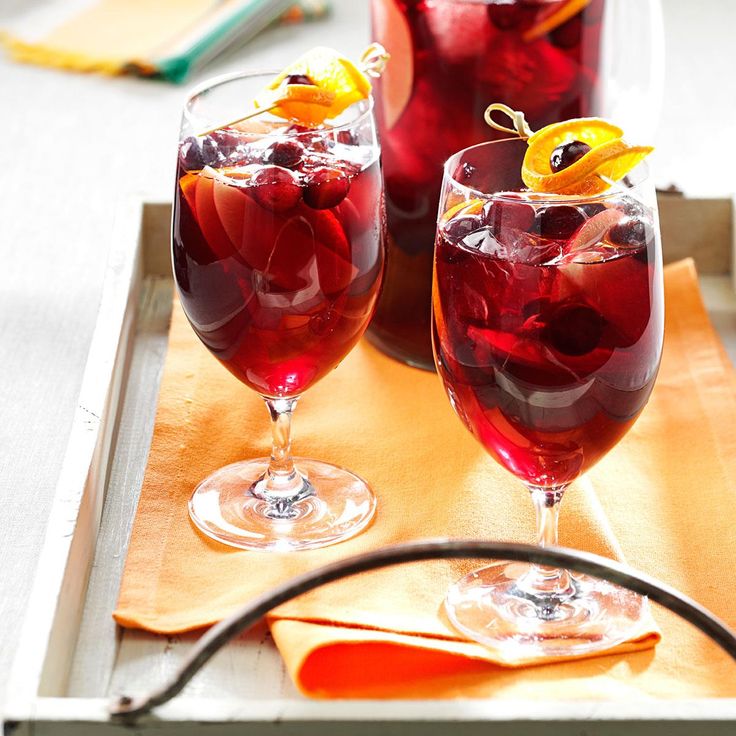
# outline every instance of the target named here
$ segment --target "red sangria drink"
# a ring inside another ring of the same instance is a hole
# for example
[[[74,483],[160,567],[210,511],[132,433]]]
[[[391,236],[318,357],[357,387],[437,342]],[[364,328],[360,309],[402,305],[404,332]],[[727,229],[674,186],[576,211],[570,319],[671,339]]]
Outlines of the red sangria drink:
[[[599,112],[602,22],[606,0],[372,0],[373,33],[392,55],[393,61],[376,87],[377,113],[382,149],[390,243],[385,284],[369,333],[370,339],[388,354],[421,367],[433,368],[430,335],[431,276],[435,223],[444,161],[455,151],[498,136],[483,123],[483,110],[494,99],[524,111],[533,129],[566,118],[586,116]]]
[[[551,488],[568,483],[590,468],[622,438],[647,402],[659,366],[663,315],[653,209],[624,191],[589,201],[540,199],[508,190],[483,203],[473,202],[442,220],[437,234],[434,300],[434,341],[438,370],[460,418],[491,455],[524,483]]]
[[[661,256],[654,191],[639,160],[651,149],[624,144],[619,129],[595,118],[551,125],[526,140],[512,139],[483,144],[461,151],[447,161],[437,230],[433,298],[433,338],[436,366],[454,411],[491,457],[526,485],[537,510],[540,545],[556,545],[558,507],[567,486],[609,452],[624,435],[645,407],[659,369],[663,335],[663,296]],[[642,616],[643,600],[610,584],[558,570],[500,564],[475,572],[454,585],[447,597],[450,618],[462,632],[506,655],[534,658],[574,655],[607,649],[627,638]],[[529,183],[539,184],[542,191],[530,191]],[[553,183],[566,193],[551,192]],[[487,625],[497,615],[498,626]]]
[[[181,303],[194,331],[214,356],[237,378],[264,398],[272,421],[273,446],[270,458],[243,461],[219,470],[200,483],[190,500],[190,515],[198,528],[211,537],[235,547],[283,551],[329,545],[360,532],[375,512],[375,497],[364,481],[348,471],[313,459],[292,459],[290,451],[290,418],[300,395],[337,366],[362,336],[373,313],[382,278],[384,258],[384,211],[382,181],[369,82],[363,71],[332,49],[313,49],[279,75],[241,74],[215,81],[194,94],[185,108],[179,148],[173,222],[173,267]]]
[[[350,130],[303,132],[296,126],[278,125],[264,136],[229,127],[197,139],[188,136],[180,146],[177,194],[174,217],[174,266],[182,303],[197,335],[218,359],[245,384],[262,395],[277,398],[298,396],[334,368],[362,336],[374,307],[381,279],[383,260],[381,233],[381,176],[375,146],[359,144]]]

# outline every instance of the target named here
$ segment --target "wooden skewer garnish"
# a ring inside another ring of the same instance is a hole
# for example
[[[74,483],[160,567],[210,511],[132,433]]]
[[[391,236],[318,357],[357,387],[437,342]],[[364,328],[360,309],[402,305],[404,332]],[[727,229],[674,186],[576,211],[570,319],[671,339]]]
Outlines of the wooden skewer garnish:
[[[231,126],[245,121],[269,111],[275,109],[282,100],[279,98],[275,98],[273,103],[269,106],[261,108],[257,108],[243,116],[242,116],[235,120],[224,123],[219,123],[205,130],[196,133],[196,137],[203,137],[223,128]]]
[[[390,55],[381,44],[373,42],[362,53],[360,59],[360,68],[363,73],[372,78],[379,78],[384,70]],[[226,127],[235,125],[272,110],[288,100],[283,89],[275,91],[271,102],[262,107],[257,108],[234,120],[217,124],[197,133],[197,137],[202,137]],[[332,100],[328,100],[327,94],[330,90],[325,90],[325,101],[327,105],[331,104]]]
[[[367,75],[373,78],[379,78],[384,71],[387,63],[390,60],[391,56],[381,44],[373,42],[363,51],[360,58],[361,66],[361,70]]]
[[[534,134],[525,119],[523,112],[517,111],[502,103],[492,103],[486,109],[484,115],[485,122],[491,127],[497,130],[515,135],[523,139],[528,139]],[[492,113],[496,111],[502,112],[510,118],[514,125],[514,129],[504,126],[493,119]]]
[[[517,136],[522,140],[529,141],[527,140],[536,134],[531,129],[522,112],[514,110],[510,107],[502,103],[493,103],[488,106],[484,113],[484,120],[488,125],[496,130],[511,134]],[[630,187],[623,186],[621,182],[616,181],[601,173],[595,172],[594,175],[611,189],[621,192],[626,191],[630,196],[634,196],[629,192]],[[513,127],[508,127],[496,121],[493,117],[493,112],[500,112],[507,116],[512,121]]]

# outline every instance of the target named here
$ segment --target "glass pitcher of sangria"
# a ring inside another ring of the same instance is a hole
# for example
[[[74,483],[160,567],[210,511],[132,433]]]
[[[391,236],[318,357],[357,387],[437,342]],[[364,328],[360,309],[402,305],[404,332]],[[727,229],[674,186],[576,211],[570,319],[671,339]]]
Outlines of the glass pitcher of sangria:
[[[650,140],[656,127],[663,65],[662,21],[659,0],[371,0],[373,35],[393,57],[375,89],[376,113],[381,138],[389,237],[388,259],[382,294],[368,334],[372,342],[389,355],[419,367],[433,369],[430,335],[430,312],[433,247],[443,163],[456,151],[481,142],[505,137],[485,124],[482,113],[490,101],[499,101],[525,113],[533,130],[563,119],[600,115],[621,121],[637,136]]]

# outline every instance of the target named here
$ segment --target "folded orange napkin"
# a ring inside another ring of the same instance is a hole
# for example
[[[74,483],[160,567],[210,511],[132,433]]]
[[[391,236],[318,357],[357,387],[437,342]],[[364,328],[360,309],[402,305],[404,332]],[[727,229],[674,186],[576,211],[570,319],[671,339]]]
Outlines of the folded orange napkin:
[[[212,624],[275,583],[336,559],[392,543],[424,537],[453,536],[532,541],[534,532],[533,507],[524,488],[487,457],[455,417],[436,376],[397,364],[363,343],[337,369],[303,397],[295,416],[295,452],[345,465],[370,481],[380,501],[374,525],[353,540],[326,549],[288,554],[258,553],[229,549],[198,534],[188,519],[186,502],[195,484],[214,469],[238,459],[263,455],[269,447],[270,432],[263,402],[217,363],[199,342],[175,304],[153,441],[115,617],[120,624],[162,633],[180,632]],[[307,694],[326,697],[611,697],[736,695],[732,663],[696,631],[666,612],[656,612],[665,639],[654,654],[658,628],[649,620],[632,639],[609,656],[517,669],[495,661],[488,650],[460,639],[443,618],[441,606],[446,586],[479,563],[471,561],[437,561],[390,568],[331,584],[280,607],[270,618],[271,632],[297,685]],[[736,467],[736,381],[700,300],[693,263],[686,260],[666,269],[666,339],[662,369],[650,403],[625,440],[567,494],[561,514],[561,544],[621,558],[692,595],[732,624],[736,624],[736,544],[731,523]]]

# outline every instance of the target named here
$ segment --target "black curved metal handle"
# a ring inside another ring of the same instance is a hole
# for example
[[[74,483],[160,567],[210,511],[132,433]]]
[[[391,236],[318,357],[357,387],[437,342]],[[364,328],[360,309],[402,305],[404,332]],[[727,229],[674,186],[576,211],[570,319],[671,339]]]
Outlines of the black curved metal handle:
[[[139,697],[121,696],[111,703],[109,710],[113,716],[133,720],[176,696],[207,661],[226,643],[256,623],[272,609],[306,592],[344,577],[396,564],[435,559],[470,558],[516,561],[560,567],[600,578],[642,595],[670,610],[705,633],[736,661],[736,635],[728,626],[699,604],[670,586],[622,564],[593,554],[559,547],[540,547],[526,544],[440,539],[400,544],[348,558],[300,575],[263,594],[208,630],[199,640],[172,680],[149,694]]]

